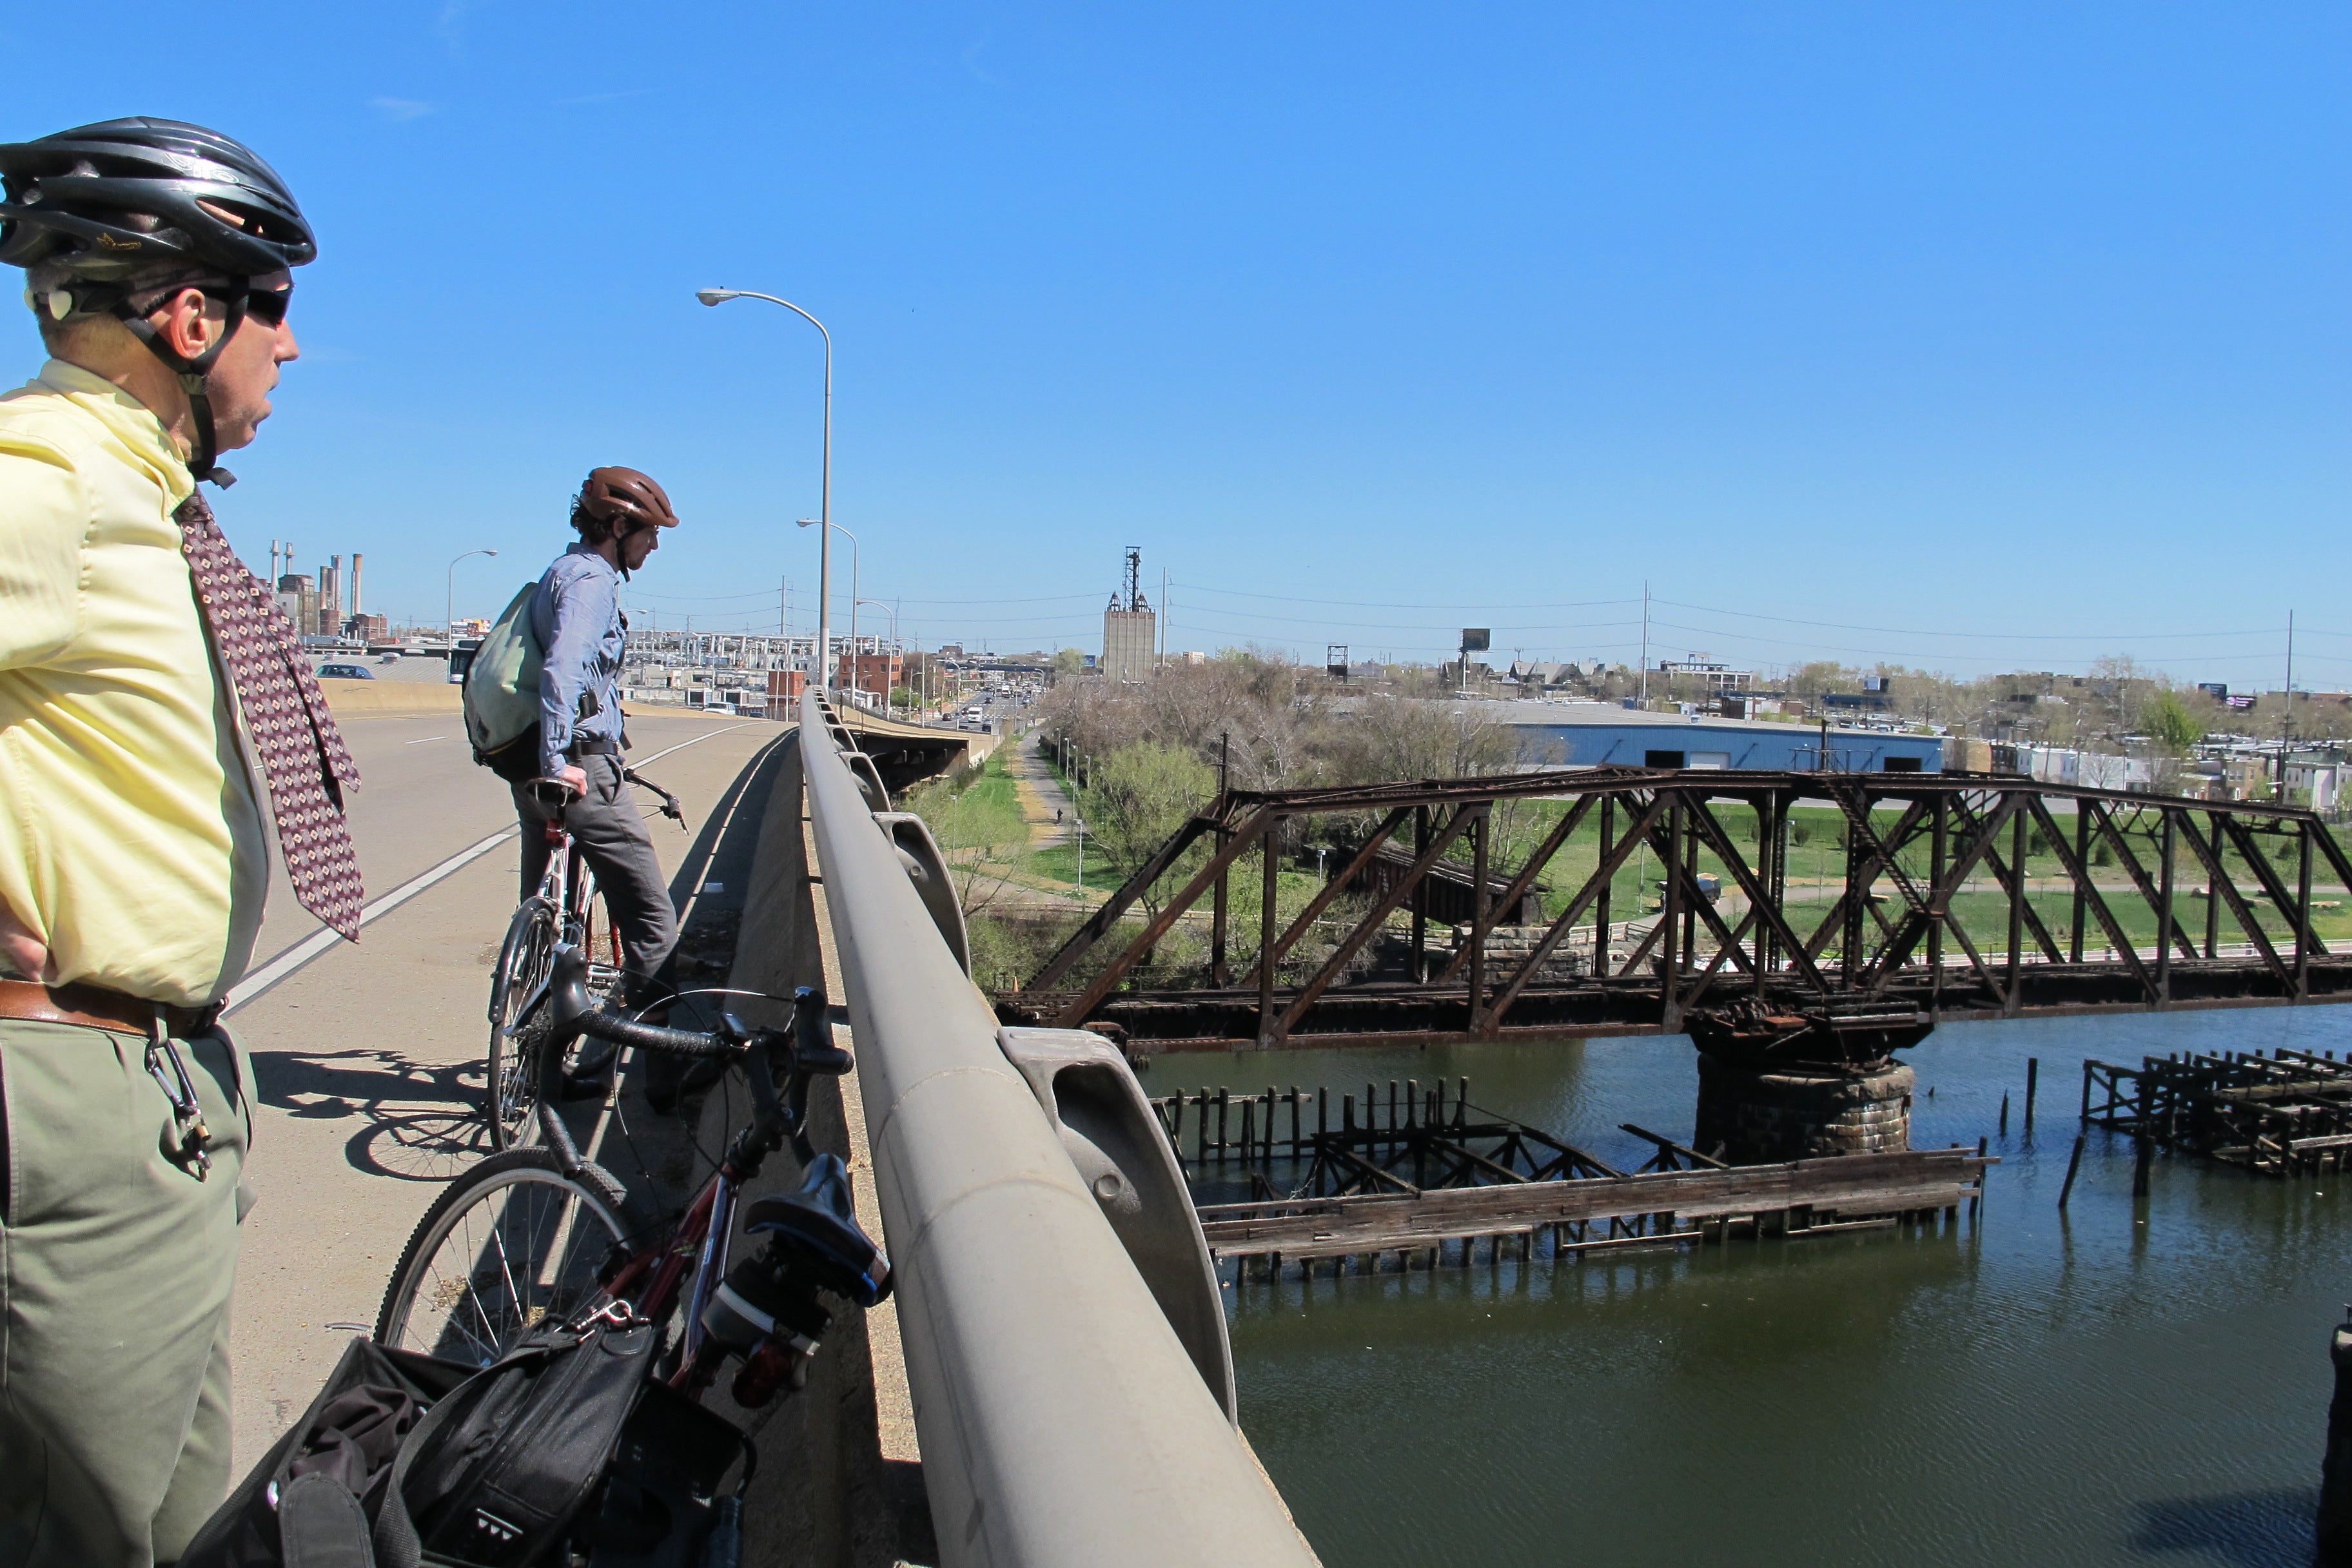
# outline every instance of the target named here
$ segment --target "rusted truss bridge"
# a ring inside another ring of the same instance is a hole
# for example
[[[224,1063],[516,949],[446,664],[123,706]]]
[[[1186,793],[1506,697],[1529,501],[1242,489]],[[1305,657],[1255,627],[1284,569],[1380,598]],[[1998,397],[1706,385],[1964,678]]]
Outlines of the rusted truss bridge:
[[[1188,1172],[1202,1184],[1245,1172],[1253,1192],[1249,1202],[1202,1204],[1198,1210],[1213,1256],[1273,1278],[1293,1264],[1308,1275],[1328,1261],[1335,1271],[1377,1269],[1391,1256],[1400,1269],[1475,1262],[1483,1240],[1490,1261],[1730,1241],[1736,1237],[1811,1237],[1958,1220],[1959,1203],[1978,1199],[1988,1161],[1981,1148],[1890,1152],[1737,1166],[1630,1123],[1622,1129],[1652,1146],[1651,1158],[1632,1172],[1527,1125],[1474,1107],[1465,1080],[1452,1089],[1444,1082],[1390,1081],[1385,1102],[1371,1083],[1361,1097],[1292,1089],[1236,1097],[1225,1089],[1181,1092],[1151,1102]]]
[[[2352,1061],[2283,1047],[2273,1053],[2184,1053],[2146,1058],[2137,1070],[2095,1060],[2085,1060],[2082,1114],[2084,1122],[2133,1135],[2150,1144],[2272,1175],[2341,1172],[2352,1152]]]
[[[2315,814],[2296,807],[2071,788],[2005,774],[1787,773],[1601,768],[1286,792],[1230,792],[1183,825],[1024,984],[996,998],[1008,1021],[1117,1026],[1140,1050],[1391,1044],[1682,1031],[1690,1014],[1743,1005],[1753,1016],[1810,1019],[1817,1039],[1849,1014],[1916,1016],[1920,1031],[1949,1016],[2030,1016],[2352,1000],[2352,959],[2333,953],[2311,929],[2315,876],[2352,886],[2352,863]],[[1294,917],[1277,919],[1276,878],[1285,836],[1328,816],[1359,823],[1352,857]],[[1832,805],[1843,816],[1843,877],[1832,897],[1788,880],[1792,809]],[[1588,823],[1597,828],[1598,859],[1545,925],[1497,931],[1497,911],[1515,912]],[[1516,869],[1494,865],[1493,813],[1502,802],[1562,799],[1566,809]],[[1206,902],[1209,956],[1202,983],[1153,987],[1149,959],[1181,921],[1196,921]],[[1465,845],[1475,913],[1451,951],[1432,947],[1429,886],[1442,865],[1457,876]],[[1661,868],[1663,905],[1629,921],[1612,907],[1612,884],[1644,848]],[[1999,936],[1981,941],[1953,910],[1953,899],[1981,877],[2006,905]],[[1404,978],[1361,975],[1368,945],[1401,935],[1410,947]],[[1236,918],[1254,919],[1256,940],[1240,973],[1227,956]],[[2029,887],[2029,847],[2058,862],[2057,889]],[[1238,862],[1260,848],[1261,888],[1236,888]],[[1375,860],[1409,840],[1410,864],[1370,878]],[[1720,900],[1700,878],[1703,852],[1729,878]],[[2048,919],[2031,895],[2054,891],[2067,901],[2063,919]],[[1163,884],[1174,889],[1149,919],[1137,918],[1144,893]],[[2158,937],[2134,941],[2128,913]],[[1753,839],[1730,828],[1752,813]]]

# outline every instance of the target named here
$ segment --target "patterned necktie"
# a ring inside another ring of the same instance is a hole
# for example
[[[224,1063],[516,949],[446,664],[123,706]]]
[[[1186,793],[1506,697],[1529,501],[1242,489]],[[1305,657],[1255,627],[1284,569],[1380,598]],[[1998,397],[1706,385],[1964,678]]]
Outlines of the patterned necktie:
[[[343,814],[342,791],[360,787],[360,777],[300,648],[298,636],[269,592],[234,554],[202,495],[193,495],[175,512],[199,603],[215,651],[228,674],[269,789],[280,847],[298,901],[347,940],[357,941],[364,896],[363,884]]]

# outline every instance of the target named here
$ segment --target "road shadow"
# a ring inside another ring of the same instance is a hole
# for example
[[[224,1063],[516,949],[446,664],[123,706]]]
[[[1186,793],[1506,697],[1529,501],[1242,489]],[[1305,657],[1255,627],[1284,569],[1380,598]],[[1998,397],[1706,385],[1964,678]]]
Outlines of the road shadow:
[[[2185,1554],[2199,1562],[2231,1564],[2234,1568],[2309,1568],[2315,1559],[2315,1521],[2319,1494],[2315,1487],[2169,1500],[2138,1504],[2139,1526],[2128,1542],[2134,1551],[2148,1555]]]
[[[486,1125],[480,1113],[484,1071],[480,1062],[421,1062],[385,1048],[356,1048],[331,1052],[264,1051],[251,1053],[259,1100],[299,1121],[361,1122],[345,1144],[347,1163],[360,1171],[407,1181],[446,1181],[463,1164],[488,1152]]]

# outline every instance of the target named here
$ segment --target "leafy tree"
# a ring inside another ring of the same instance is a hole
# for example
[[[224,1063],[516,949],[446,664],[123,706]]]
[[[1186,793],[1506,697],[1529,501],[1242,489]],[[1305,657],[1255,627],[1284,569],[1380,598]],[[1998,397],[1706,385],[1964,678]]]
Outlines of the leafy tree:
[[[1084,804],[1088,837],[1106,862],[1128,877],[1143,866],[1194,812],[1206,805],[1216,791],[1215,773],[1187,750],[1149,741],[1119,749],[1104,759],[1086,794]],[[1149,914],[1156,916],[1162,898],[1160,888],[1146,889],[1141,897]]]
[[[2205,728],[2175,691],[2159,689],[2144,701],[2139,715],[2139,728],[2159,745],[2172,753],[2183,753],[2204,738]]]

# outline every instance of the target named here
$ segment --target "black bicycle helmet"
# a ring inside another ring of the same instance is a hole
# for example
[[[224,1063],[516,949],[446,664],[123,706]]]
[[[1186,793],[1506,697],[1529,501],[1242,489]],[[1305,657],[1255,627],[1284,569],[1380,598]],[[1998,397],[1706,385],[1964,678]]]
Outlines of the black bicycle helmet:
[[[152,118],[126,118],[66,131],[31,142],[0,144],[0,262],[26,268],[47,259],[64,259],[77,278],[117,281],[154,262],[179,259],[242,279],[306,264],[317,255],[314,236],[286,184],[271,167],[240,142],[202,126]]]
[[[142,117],[104,121],[24,142],[0,144],[0,263],[29,268],[52,263],[89,288],[73,289],[68,309],[110,310],[181,378],[197,429],[189,466],[195,478],[234,482],[213,460],[215,438],[205,376],[244,320],[252,279],[306,264],[316,257],[315,237],[282,177],[243,144],[215,131],[184,122]],[[205,354],[190,360],[163,344],[133,300],[139,277],[175,264],[186,269],[181,280],[226,301],[229,313],[222,337]]]

